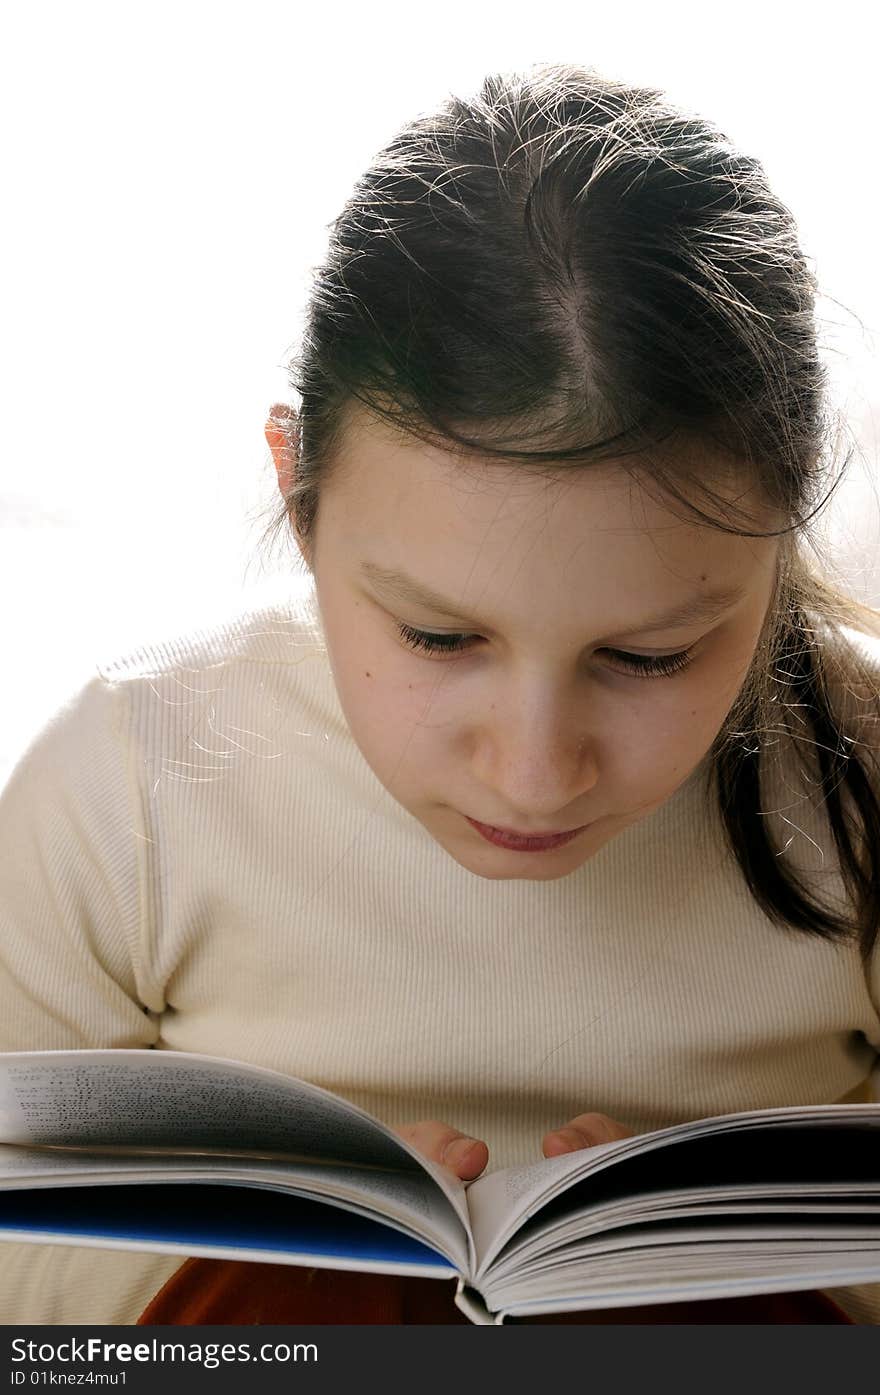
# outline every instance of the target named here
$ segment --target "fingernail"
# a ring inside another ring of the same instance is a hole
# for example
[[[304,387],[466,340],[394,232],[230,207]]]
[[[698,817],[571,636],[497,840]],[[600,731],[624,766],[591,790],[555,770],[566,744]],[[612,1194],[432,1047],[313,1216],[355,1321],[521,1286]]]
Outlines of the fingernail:
[[[443,1163],[449,1166],[457,1167],[463,1164],[471,1150],[476,1144],[477,1140],[469,1138],[459,1138],[448,1145],[443,1154]]]
[[[554,1132],[550,1137],[551,1148],[554,1144],[556,1153],[575,1151],[591,1146],[589,1140],[579,1131],[568,1126]]]
[[[590,1140],[584,1132],[577,1128],[571,1126],[567,1126],[558,1132],[557,1136],[562,1137],[571,1150],[577,1150],[591,1146]]]

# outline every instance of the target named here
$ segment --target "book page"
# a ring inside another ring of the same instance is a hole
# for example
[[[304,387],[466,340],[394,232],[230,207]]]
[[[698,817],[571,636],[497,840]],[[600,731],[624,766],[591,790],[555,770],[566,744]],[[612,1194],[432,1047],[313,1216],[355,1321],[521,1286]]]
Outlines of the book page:
[[[510,1237],[534,1217],[534,1226],[540,1225],[542,1209],[577,1183],[609,1169],[609,1177],[617,1165],[667,1147],[699,1140],[703,1146],[716,1137],[722,1153],[737,1154],[740,1140],[751,1148],[750,1137],[761,1131],[773,1131],[762,1146],[774,1149],[766,1157],[780,1157],[784,1139],[802,1129],[816,1130],[815,1138],[830,1141],[836,1134],[863,1126],[880,1131],[880,1104],[849,1104],[839,1105],[794,1106],[745,1112],[688,1122],[523,1166],[491,1173],[469,1185],[468,1199],[476,1256],[476,1278],[478,1282]],[[705,1187],[700,1194],[710,1195],[718,1181],[710,1167],[705,1174]],[[803,1155],[805,1168],[815,1153],[815,1145]],[[644,1190],[644,1172],[634,1188],[634,1193]]]
[[[185,1145],[197,1148],[230,1146],[273,1151],[408,1170],[420,1165],[402,1142],[357,1107],[311,1085],[277,1073],[242,1064],[181,1053],[133,1050],[53,1053],[16,1053],[0,1056],[0,1141],[47,1144]]]
[[[852,1227],[854,1239],[847,1239],[848,1228],[830,1226],[820,1235],[815,1228],[799,1235],[795,1226],[788,1235],[780,1227],[753,1228],[747,1224],[732,1231],[701,1229],[697,1242],[688,1244],[688,1230],[669,1231],[655,1247],[619,1251],[594,1264],[585,1259],[541,1274],[526,1274],[503,1283],[485,1282],[486,1305],[507,1315],[602,1308],[727,1297],[876,1282],[880,1275],[880,1246],[862,1230]]]
[[[58,1052],[0,1053],[0,1143],[47,1144],[87,1147],[184,1147],[188,1150],[229,1149],[284,1155],[289,1159],[427,1175],[445,1196],[465,1226],[469,1223],[464,1185],[450,1173],[426,1159],[390,1129],[356,1105],[317,1086],[265,1068],[192,1053],[135,1049]]]
[[[575,1179],[587,1175],[605,1154],[619,1152],[624,1144],[633,1140],[623,1140],[539,1161],[486,1174],[469,1185],[467,1195],[476,1259],[476,1278],[480,1279],[490,1261],[514,1232],[545,1205],[548,1199]]]
[[[190,1181],[225,1182],[260,1186],[345,1203],[360,1214],[387,1218],[406,1232],[435,1246],[461,1270],[468,1264],[468,1238],[455,1209],[424,1174],[380,1171],[330,1164],[283,1163],[255,1156],[235,1158],[204,1154],[190,1156],[177,1152],[120,1155],[50,1146],[29,1148],[9,1144],[0,1146],[0,1191],[79,1185],[98,1186]],[[161,1193],[156,1193],[152,1208],[161,1210]]]

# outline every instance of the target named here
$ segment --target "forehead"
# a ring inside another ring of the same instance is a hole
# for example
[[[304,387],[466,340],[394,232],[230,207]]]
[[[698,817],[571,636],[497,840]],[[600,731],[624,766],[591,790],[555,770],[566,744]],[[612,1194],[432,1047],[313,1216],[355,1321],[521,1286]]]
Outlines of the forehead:
[[[356,549],[378,544],[397,547],[397,559],[433,555],[465,565],[479,555],[492,565],[516,555],[520,568],[548,559],[577,566],[583,579],[592,566],[620,571],[637,564],[643,580],[650,563],[699,576],[710,565],[717,576],[726,572],[743,579],[751,568],[762,571],[777,549],[779,539],[745,538],[700,522],[652,483],[649,467],[636,459],[536,469],[531,463],[493,460],[446,451],[395,431],[375,416],[361,412],[351,420],[345,447],[326,491],[322,491],[319,514],[339,545]],[[755,532],[781,526],[759,502],[754,487],[709,453],[691,462],[723,499],[752,511]],[[701,504],[712,517],[712,506]]]

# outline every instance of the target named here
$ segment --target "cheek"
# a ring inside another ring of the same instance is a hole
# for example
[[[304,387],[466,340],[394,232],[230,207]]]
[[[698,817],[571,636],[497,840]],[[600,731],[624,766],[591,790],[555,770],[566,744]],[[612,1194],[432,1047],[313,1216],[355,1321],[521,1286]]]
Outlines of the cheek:
[[[694,675],[691,681],[664,695],[657,694],[663,681],[651,685],[645,700],[632,708],[623,727],[612,711],[602,746],[611,768],[616,770],[622,784],[631,789],[659,799],[672,792],[705,756],[715,739],[738,691],[749,661],[745,660],[735,676],[731,673],[732,663],[703,676]]]
[[[424,684],[416,683],[404,656],[399,656],[368,633],[357,636],[349,625],[343,634],[334,634],[325,623],[325,633],[332,670],[341,706],[354,736],[361,748],[379,756],[383,751],[390,759],[418,734],[419,723],[431,720],[426,714],[427,691]]]
[[[754,658],[757,637],[753,632],[744,635],[732,636],[729,643],[720,650],[716,661],[695,686],[689,707],[696,710],[694,722],[708,745],[716,737],[741,690]]]
[[[736,651],[728,651],[726,662],[706,675],[701,682],[694,682],[685,696],[677,715],[677,720],[668,734],[669,751],[678,769],[688,773],[704,757],[716,739],[739,692],[749,667],[753,650],[740,645]]]

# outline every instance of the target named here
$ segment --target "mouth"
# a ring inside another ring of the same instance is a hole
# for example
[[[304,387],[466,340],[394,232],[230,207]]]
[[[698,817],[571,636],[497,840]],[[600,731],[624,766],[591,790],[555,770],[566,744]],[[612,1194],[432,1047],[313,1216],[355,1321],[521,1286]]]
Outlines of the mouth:
[[[564,846],[572,841],[590,825],[584,825],[574,829],[550,834],[525,834],[485,824],[465,816],[468,823],[488,841],[497,846],[520,852],[533,852],[544,851]]]

